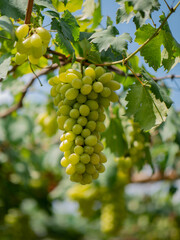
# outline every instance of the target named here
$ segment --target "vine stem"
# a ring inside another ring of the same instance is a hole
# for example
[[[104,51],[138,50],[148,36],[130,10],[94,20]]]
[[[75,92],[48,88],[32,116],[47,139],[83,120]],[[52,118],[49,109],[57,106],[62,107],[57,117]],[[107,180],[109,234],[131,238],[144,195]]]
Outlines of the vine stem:
[[[27,10],[26,13],[25,20],[25,24],[30,24],[31,16],[33,5],[34,0],[28,0]]]

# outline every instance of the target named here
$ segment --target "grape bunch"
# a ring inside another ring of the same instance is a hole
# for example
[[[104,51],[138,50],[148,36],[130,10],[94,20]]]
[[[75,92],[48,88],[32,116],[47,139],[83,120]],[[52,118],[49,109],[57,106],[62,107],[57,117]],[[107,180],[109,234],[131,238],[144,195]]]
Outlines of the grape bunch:
[[[30,29],[28,24],[23,24],[17,28],[15,33],[18,40],[15,45],[17,52],[15,58],[15,60],[16,64],[20,65],[20,64],[24,63],[25,60],[29,59],[30,63],[34,64],[38,64],[40,57],[44,55],[46,52],[51,36],[49,32],[45,29],[41,27],[39,27],[35,29],[34,28]]]
[[[84,70],[83,76],[79,71],[72,69],[63,72],[49,80],[49,84],[52,85],[51,92],[52,97],[54,97],[54,103],[58,108],[57,115],[58,129],[65,131],[60,138],[61,142],[60,146],[60,150],[64,152],[64,156],[61,161],[61,165],[66,168],[66,172],[70,177],[71,181],[79,182],[82,184],[87,184],[91,183],[93,179],[97,179],[100,173],[104,172],[105,169],[104,164],[107,160],[105,155],[102,152],[104,147],[100,140],[100,135],[105,129],[104,121],[106,117],[103,109],[109,107],[110,101],[114,102],[118,101],[118,96],[114,91],[119,89],[120,87],[119,83],[112,79],[114,75],[110,72],[105,72],[104,68],[99,66],[91,65]]]

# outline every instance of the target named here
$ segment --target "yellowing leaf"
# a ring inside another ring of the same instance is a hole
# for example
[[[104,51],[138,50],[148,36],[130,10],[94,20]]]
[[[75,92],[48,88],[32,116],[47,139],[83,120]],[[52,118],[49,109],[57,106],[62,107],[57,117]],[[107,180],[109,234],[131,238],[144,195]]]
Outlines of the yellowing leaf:
[[[64,12],[65,10],[69,10],[70,12],[74,12],[82,8],[83,0],[69,0],[66,5],[66,7],[63,2],[59,1],[61,2],[58,2],[54,0],[52,2],[53,4],[59,12]]]

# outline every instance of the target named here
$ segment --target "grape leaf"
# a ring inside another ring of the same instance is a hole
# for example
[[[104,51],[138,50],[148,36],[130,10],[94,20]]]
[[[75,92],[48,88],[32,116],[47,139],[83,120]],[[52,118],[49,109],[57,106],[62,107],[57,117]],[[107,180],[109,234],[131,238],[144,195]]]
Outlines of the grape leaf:
[[[103,30],[99,32],[94,33],[90,38],[91,40],[91,42],[96,43],[98,47],[100,52],[104,50],[107,51],[107,49],[111,47],[114,50],[118,52],[121,52],[127,49],[128,43],[127,45],[127,41],[131,42],[132,40],[132,39],[128,33],[124,33],[121,35],[116,37],[117,34],[119,34],[119,31],[113,26],[108,26],[106,30]]]
[[[6,78],[9,68],[11,62],[11,58],[10,54],[4,54],[4,55],[0,57],[0,78]]]
[[[74,12],[82,8],[83,0],[76,0],[62,1],[52,0],[52,2],[55,7],[58,11],[59,12],[64,12],[65,10],[69,10],[70,12]]]
[[[180,44],[176,41],[172,35],[171,31],[167,22],[166,20],[166,22],[162,28],[161,33],[163,40],[164,49],[162,53],[162,63],[165,69],[169,71],[179,62],[180,62]],[[160,16],[160,23],[162,23],[164,21],[165,17],[164,12],[163,15]]]
[[[47,8],[57,13],[58,13],[58,12],[53,5],[51,0],[35,0],[34,3],[40,6],[44,6],[42,7]]]
[[[95,4],[94,0],[85,0],[82,6],[83,6],[82,15],[82,16],[81,20],[88,19],[86,18],[91,18],[94,12],[95,8]]]
[[[98,1],[95,6],[95,9],[93,15],[93,22],[92,29],[94,29],[100,24],[102,19],[101,10],[101,1],[99,0]]]
[[[24,19],[27,7],[27,5],[28,1],[26,0],[7,0],[5,1],[0,1],[0,9],[1,15],[6,15],[8,17],[14,18],[15,20],[20,19],[18,18]]]
[[[127,116],[134,116],[134,120],[140,124],[141,128],[145,130],[149,130],[153,127],[159,125],[166,120],[168,109],[171,106],[172,102],[169,98],[162,90],[159,85],[156,84],[153,80],[154,79],[149,80],[146,78],[146,74],[143,73],[143,84],[138,83],[131,86],[126,97],[127,105]]]
[[[126,141],[124,132],[122,124],[120,119],[118,118],[112,118],[108,127],[104,133],[102,134],[102,138],[105,138],[107,148],[109,148],[114,155],[120,156],[124,155],[127,150],[127,141]]]
[[[145,60],[149,65],[149,66],[154,68],[154,70],[156,70],[160,67],[161,63],[161,51],[162,39],[162,35],[160,34],[153,39],[146,45],[142,48],[140,52],[141,56],[143,56]],[[135,41],[140,44],[142,44],[149,38],[153,35],[156,30],[155,28],[154,28],[149,24],[145,25],[144,25],[136,31],[135,35],[136,35]]]
[[[6,16],[1,16],[0,19],[0,27],[4,30],[10,33],[13,40],[14,40],[15,36],[15,33],[13,25],[10,19]]]
[[[135,0],[137,1],[129,0],[116,0],[120,5],[120,7],[117,12],[116,15],[116,22],[118,23],[122,22],[126,22],[128,23],[132,17],[135,24],[136,24],[136,28],[138,28],[142,26],[145,22],[146,20],[150,18],[152,12],[159,9],[160,5],[158,1],[159,0],[145,0],[147,1],[141,0]]]

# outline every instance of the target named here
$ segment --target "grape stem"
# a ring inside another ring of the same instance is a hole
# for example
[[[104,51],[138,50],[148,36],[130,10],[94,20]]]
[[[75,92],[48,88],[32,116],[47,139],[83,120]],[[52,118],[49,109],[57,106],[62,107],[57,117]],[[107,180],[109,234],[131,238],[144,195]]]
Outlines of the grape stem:
[[[25,24],[30,24],[31,18],[31,16],[33,5],[34,0],[28,0],[27,10],[26,13],[25,20]]]
[[[24,88],[22,91],[22,94],[20,99],[18,103],[14,105],[7,109],[4,113],[0,113],[0,118],[4,118],[9,115],[13,112],[17,110],[22,107],[23,107],[23,100],[27,93],[29,88],[32,86],[37,77],[39,77],[43,75],[45,75],[51,71],[56,70],[54,69],[58,68],[58,64],[53,64],[51,67],[42,69],[38,74],[37,72],[36,76],[33,76],[31,80],[29,82]]]

